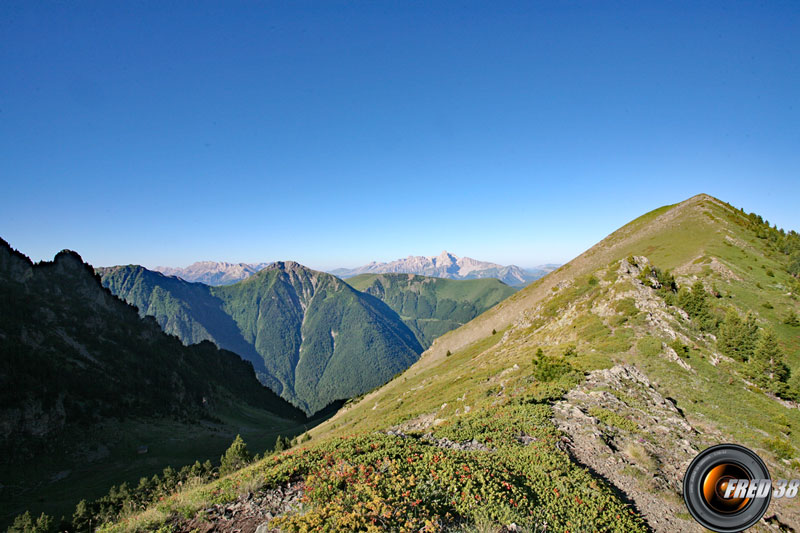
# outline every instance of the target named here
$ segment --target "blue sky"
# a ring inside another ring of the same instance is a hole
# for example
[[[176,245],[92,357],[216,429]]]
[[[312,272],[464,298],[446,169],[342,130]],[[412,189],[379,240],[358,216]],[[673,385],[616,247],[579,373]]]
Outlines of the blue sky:
[[[61,248],[72,248],[93,264],[185,265],[197,260],[255,261],[293,259],[321,270],[446,250],[480,259],[525,266],[567,261],[621,225],[651,209],[704,191],[786,227],[800,230],[800,6],[795,2],[545,2],[6,2],[0,3],[0,175],[3,194],[0,235],[34,260],[49,259]]]

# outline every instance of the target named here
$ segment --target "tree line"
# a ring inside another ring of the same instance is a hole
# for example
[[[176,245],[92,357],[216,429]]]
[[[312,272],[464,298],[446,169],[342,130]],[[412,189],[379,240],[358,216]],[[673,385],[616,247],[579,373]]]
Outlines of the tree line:
[[[137,485],[122,484],[118,486],[112,486],[106,495],[93,501],[80,500],[70,518],[62,517],[57,523],[53,517],[43,514],[36,518],[29,512],[19,515],[8,529],[8,533],[51,533],[55,531],[71,533],[90,533],[103,524],[115,521],[127,514],[144,510],[161,499],[166,498],[188,483],[207,483],[219,477],[225,476],[261,459],[258,453],[253,457],[242,437],[238,434],[227,450],[221,457],[219,467],[214,467],[210,460],[187,465],[177,470],[168,465],[161,474],[154,475],[150,478],[142,477]],[[275,453],[286,450],[293,445],[288,437],[278,435],[273,449]]]

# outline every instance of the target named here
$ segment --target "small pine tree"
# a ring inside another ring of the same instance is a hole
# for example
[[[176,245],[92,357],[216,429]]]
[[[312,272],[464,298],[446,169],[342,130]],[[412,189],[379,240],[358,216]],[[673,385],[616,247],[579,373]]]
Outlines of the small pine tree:
[[[785,396],[788,400],[789,399],[796,401],[800,401],[800,372],[791,372],[788,380],[787,381],[787,392]]]
[[[785,395],[787,391],[786,383],[789,377],[789,369],[786,364],[775,334],[771,329],[765,329],[761,334],[755,351],[749,363],[751,375],[758,385],[779,395]]]
[[[743,321],[737,311],[731,307],[727,312],[725,318],[720,325],[718,340],[718,347],[722,353],[740,361],[746,361],[752,357],[757,342],[759,337],[759,329],[754,315],[749,313]]]
[[[191,466],[190,473],[191,476],[197,478],[202,478],[204,473],[203,468],[203,467],[199,461],[195,461],[195,463]]]
[[[793,327],[797,327],[800,326],[800,321],[797,315],[793,309],[790,309],[784,321],[784,323]]]
[[[276,443],[274,447],[274,452],[280,452],[288,449],[291,447],[291,443],[287,437],[281,436],[279,435],[276,440]]]
[[[251,462],[252,458],[246,444],[238,434],[231,445],[220,460],[220,475],[226,475],[242,468]]]
[[[740,346],[742,327],[743,322],[735,308],[729,308],[721,325],[718,337],[718,347],[721,352],[728,356],[742,361],[746,360],[741,351],[741,346]]]
[[[708,331],[712,331],[716,329],[717,323],[707,300],[708,294],[702,281],[697,280],[690,290],[683,288],[679,291],[676,299],[677,305],[684,309],[687,313],[699,326],[701,330]]]
[[[538,348],[532,362],[533,365],[532,377],[538,381],[545,382],[555,381],[572,371],[572,366],[561,358],[551,357],[546,357],[542,349]]]
[[[73,528],[77,531],[92,531],[93,517],[86,499],[82,499],[77,505],[72,517],[72,522]]]
[[[47,533],[51,531],[53,527],[53,518],[42,513],[35,521],[28,510],[25,513],[16,517],[13,523],[7,530],[10,533]]]

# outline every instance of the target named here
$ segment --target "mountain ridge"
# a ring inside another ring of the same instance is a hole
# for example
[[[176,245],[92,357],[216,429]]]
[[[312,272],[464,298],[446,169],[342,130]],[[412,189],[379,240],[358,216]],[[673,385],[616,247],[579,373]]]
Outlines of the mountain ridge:
[[[70,511],[81,497],[96,497],[107,491],[110,484],[138,480],[138,476],[151,476],[170,463],[218,458],[232,438],[231,432],[240,431],[260,446],[272,446],[278,434],[294,435],[310,422],[304,413],[258,383],[252,365],[236,354],[220,349],[207,341],[188,347],[164,332],[152,317],[140,317],[137,310],[105,289],[93,269],[75,251],[63,250],[50,261],[34,262],[0,238],[0,447],[3,457],[0,468],[4,482],[0,489],[0,519],[4,522],[26,502],[54,511]],[[143,444],[151,447],[147,456],[136,456],[135,447]],[[189,461],[183,448],[193,450]]]
[[[769,251],[768,232],[751,228],[762,220],[703,193],[681,202],[657,208],[626,224],[565,265],[461,327],[438,338],[401,377],[368,394],[310,433],[316,438],[325,439],[380,426],[379,420],[395,397],[431,382],[451,384],[434,398],[414,397],[423,403],[391,417],[388,422],[410,420],[398,427],[430,432],[431,422],[445,426],[467,416],[457,408],[451,416],[441,411],[466,389],[459,385],[465,375],[488,366],[495,369],[473,384],[503,382],[505,391],[526,382],[525,374],[537,365],[536,347],[545,349],[544,357],[585,369],[588,385],[580,384],[565,397],[554,395],[554,420],[566,437],[577,460],[591,467],[631,497],[653,531],[700,531],[697,525],[681,516],[685,509],[679,505],[681,475],[699,449],[720,442],[739,442],[756,450],[774,471],[790,477],[785,461],[798,454],[800,442],[771,417],[791,426],[800,423],[796,403],[776,397],[768,390],[756,389],[741,364],[717,351],[716,337],[705,332],[703,323],[676,305],[697,291],[707,299],[732,298],[740,313],[755,313],[761,330],[773,328],[780,333],[779,350],[784,350],[793,376],[800,372],[800,338],[782,317],[795,309],[800,283],[784,272],[789,282],[766,284],[777,276],[781,257]],[[677,432],[652,446],[641,440],[642,432],[627,420],[641,416],[642,404],[630,396],[647,389],[647,413],[661,425],[676,423]],[[609,453],[629,469],[665,483],[654,499],[651,484],[644,485],[606,466]],[[658,292],[664,270],[672,269],[681,288],[671,305]],[[775,525],[799,523],[800,515],[781,501],[771,511]],[[647,333],[627,338],[627,329],[609,326],[632,320]],[[747,401],[730,385],[712,387],[710,383],[738,383],[745,383]],[[769,290],[771,302],[760,305],[751,295]],[[589,295],[599,290],[616,296],[608,303]],[[597,445],[598,432],[607,440],[610,426],[613,446]],[[751,265],[735,264],[730,258],[753,257]],[[618,398],[598,397],[596,388],[612,391]],[[458,402],[469,400],[469,387]],[[665,405],[668,412],[655,414]]]
[[[423,276],[415,274],[383,273],[385,274],[362,274],[346,279],[347,283],[359,290],[380,299],[390,306],[414,332],[424,348],[428,348],[435,338],[467,322],[516,292],[517,290],[494,278],[459,280]]]
[[[152,314],[167,332],[176,335],[186,343],[208,340],[237,353],[253,364],[259,379],[277,393],[312,414],[332,402],[345,399],[372,389],[416,360],[422,348],[414,335],[393,311],[380,300],[368,298],[333,275],[311,269],[293,261],[277,261],[239,282],[223,286],[210,286],[156,273],[139,266],[101,268],[103,283],[119,296],[138,307],[141,315]],[[354,374],[346,369],[356,363],[364,372]]]
[[[506,266],[489,262],[476,260],[468,257],[459,257],[444,250],[439,256],[410,256],[389,262],[371,262],[364,266],[348,269],[343,267],[330,272],[346,279],[361,274],[402,273],[461,280],[466,279],[496,278],[510,285],[524,285],[546,274],[548,270],[538,267],[532,271],[523,269],[515,265]]]
[[[270,265],[270,262],[254,263],[238,263],[207,261],[199,261],[185,267],[172,267],[158,266],[151,269],[169,276],[176,276],[187,281],[204,283],[208,285],[226,285],[238,282],[256,273]]]

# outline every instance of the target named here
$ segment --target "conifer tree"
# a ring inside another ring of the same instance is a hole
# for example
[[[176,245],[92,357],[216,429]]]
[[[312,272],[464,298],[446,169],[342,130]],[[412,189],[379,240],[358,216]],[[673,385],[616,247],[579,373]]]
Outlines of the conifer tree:
[[[53,519],[43,513],[35,520],[32,517],[28,510],[24,514],[17,516],[13,523],[7,530],[10,533],[49,533],[53,528]]]
[[[290,448],[291,447],[291,443],[287,437],[281,436],[279,435],[276,440],[276,443],[274,449],[275,452],[280,452]]]
[[[741,339],[741,349],[746,359],[751,358],[756,348],[759,337],[759,327],[756,320],[756,316],[752,313],[748,312],[746,317],[742,326]]]
[[[770,328],[762,331],[755,351],[749,362],[751,375],[757,384],[768,390],[780,395],[785,395],[787,391],[786,381],[789,377],[789,367],[785,364],[783,355],[774,332]]]
[[[727,312],[724,320],[720,328],[718,339],[718,349],[724,354],[740,361],[746,360],[746,356],[742,352],[741,341],[742,325],[744,324],[735,308],[731,307]]]
[[[225,475],[240,469],[250,463],[253,458],[247,448],[246,444],[238,434],[226,452],[221,458],[220,471],[220,475]]]
[[[77,531],[92,531],[93,520],[92,513],[86,500],[82,499],[77,505],[72,517],[72,526]]]
[[[688,315],[699,325],[700,329],[707,331],[715,330],[717,326],[716,321],[707,300],[708,295],[702,282],[698,280],[691,289],[681,288],[677,295],[676,302],[678,306],[685,310]]]

